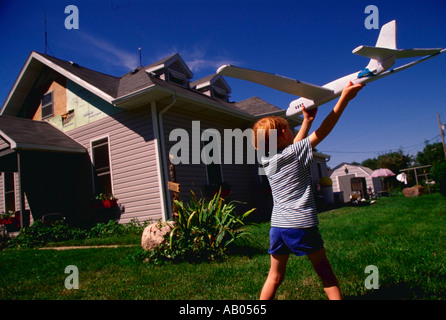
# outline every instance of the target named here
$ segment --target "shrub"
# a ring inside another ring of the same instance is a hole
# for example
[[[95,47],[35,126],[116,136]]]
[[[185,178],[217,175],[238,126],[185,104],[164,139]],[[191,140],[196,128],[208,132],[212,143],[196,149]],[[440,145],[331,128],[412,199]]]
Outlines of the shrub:
[[[72,228],[63,220],[59,220],[49,225],[37,219],[31,226],[23,228],[17,237],[11,239],[8,244],[8,247],[29,248],[45,246],[44,245],[49,242],[56,242],[74,239],[81,239],[86,238],[87,234],[84,230],[76,228]]]
[[[224,258],[228,251],[229,245],[238,239],[250,234],[243,229],[246,225],[244,219],[256,209],[252,209],[240,215],[235,213],[235,202],[225,203],[219,192],[209,201],[203,198],[198,200],[193,191],[189,203],[185,204],[181,201],[174,201],[179,209],[175,218],[176,224],[173,230],[165,236],[165,241],[159,246],[153,250],[147,251],[144,256],[149,262],[158,263],[169,261],[177,262],[182,261],[194,262],[215,260]]]
[[[15,238],[7,239],[7,246],[10,248],[28,248],[41,247],[50,242],[57,242],[69,240],[74,240],[98,238],[106,238],[117,237],[127,235],[140,235],[145,226],[149,223],[149,221],[141,223],[136,219],[132,219],[128,224],[120,224],[114,220],[111,220],[107,223],[98,223],[90,229],[75,228],[67,224],[65,220],[58,220],[50,224],[37,220],[30,226],[22,229],[20,233]]]

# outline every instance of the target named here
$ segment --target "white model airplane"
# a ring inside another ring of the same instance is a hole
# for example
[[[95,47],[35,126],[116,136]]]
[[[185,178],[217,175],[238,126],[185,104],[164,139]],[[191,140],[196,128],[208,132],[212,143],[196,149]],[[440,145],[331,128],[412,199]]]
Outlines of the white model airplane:
[[[221,75],[236,78],[253,82],[281,91],[301,97],[291,102],[286,113],[287,116],[299,115],[302,111],[302,106],[310,110],[328,102],[340,96],[344,87],[351,81],[355,84],[360,83],[368,83],[403,70],[434,57],[446,51],[446,48],[420,49],[397,49],[396,44],[396,21],[394,20],[382,26],[382,27],[375,47],[365,46],[360,46],[351,51],[355,54],[370,58],[369,64],[362,70],[343,77],[322,86],[318,86],[282,76],[264,72],[228,65],[221,66],[216,72]],[[390,69],[398,58],[405,58],[418,57],[423,55],[424,57],[394,69]]]

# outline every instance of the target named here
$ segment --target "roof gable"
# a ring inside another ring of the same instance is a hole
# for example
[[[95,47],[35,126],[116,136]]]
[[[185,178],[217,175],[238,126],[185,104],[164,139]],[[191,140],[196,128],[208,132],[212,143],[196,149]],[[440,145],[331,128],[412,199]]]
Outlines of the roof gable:
[[[110,103],[116,95],[119,84],[119,78],[104,74],[87,68],[81,67],[77,64],[73,62],[64,61],[47,55],[32,51],[27,60],[2,107],[1,115],[16,116],[20,110],[28,94],[32,88],[37,78],[44,68],[49,68],[69,79],[88,90],[92,92],[99,97]]]
[[[368,175],[370,175],[373,171],[372,169],[359,165],[352,164],[345,162],[343,162],[331,169],[332,173],[336,172],[335,171],[344,167],[351,168],[357,168],[360,170],[361,170]]]
[[[179,72],[185,75],[188,79],[192,79],[193,75],[192,71],[189,68],[181,57],[178,53],[163,59],[150,65],[144,68],[147,73],[152,73],[156,74],[161,71],[165,69],[171,69],[175,71]]]
[[[231,92],[231,88],[221,75],[215,74],[211,74],[203,78],[196,80],[191,83],[191,88],[193,88],[199,90],[206,87],[213,86],[224,90],[228,92],[228,93]]]

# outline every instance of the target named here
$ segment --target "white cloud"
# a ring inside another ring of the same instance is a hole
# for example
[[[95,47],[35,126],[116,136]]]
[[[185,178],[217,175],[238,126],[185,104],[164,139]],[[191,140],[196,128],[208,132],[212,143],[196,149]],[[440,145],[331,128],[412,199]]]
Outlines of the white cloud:
[[[81,33],[82,38],[94,49],[98,49],[93,51],[95,56],[99,58],[103,61],[111,65],[116,66],[123,67],[129,70],[136,68],[139,64],[139,59],[136,53],[130,53],[105,40],[90,35],[85,33]]]
[[[193,73],[197,73],[206,72],[210,74],[215,73],[218,68],[222,65],[227,64],[237,64],[237,61],[232,60],[221,55],[213,56],[205,47],[207,46],[200,46],[196,45],[191,48],[186,48],[178,49],[177,47],[173,47],[162,55],[159,55],[159,59],[167,57],[175,53],[179,53]]]

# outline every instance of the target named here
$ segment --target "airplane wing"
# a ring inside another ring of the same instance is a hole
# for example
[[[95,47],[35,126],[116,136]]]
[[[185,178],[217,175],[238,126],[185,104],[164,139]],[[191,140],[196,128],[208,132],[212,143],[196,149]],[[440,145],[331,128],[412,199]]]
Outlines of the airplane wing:
[[[393,49],[377,47],[364,46],[360,46],[351,51],[355,54],[366,57],[372,59],[379,60],[379,61],[391,56],[396,55],[396,58],[410,58],[415,57],[432,55],[439,52],[443,49],[441,48],[417,49]]]
[[[277,90],[298,96],[313,100],[317,100],[330,94],[334,94],[332,90],[319,86],[302,82],[297,80],[278,75],[260,71],[237,67],[230,65],[223,65],[216,72],[221,75],[248,81],[263,85]]]

